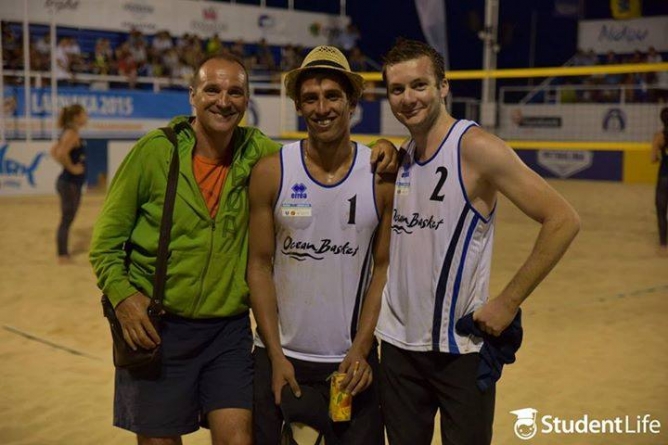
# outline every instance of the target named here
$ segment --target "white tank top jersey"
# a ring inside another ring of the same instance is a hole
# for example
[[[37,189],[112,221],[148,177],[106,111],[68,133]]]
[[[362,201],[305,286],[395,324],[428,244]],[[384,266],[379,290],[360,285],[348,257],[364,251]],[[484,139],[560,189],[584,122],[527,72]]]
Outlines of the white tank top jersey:
[[[482,215],[471,206],[463,185],[460,160],[461,140],[466,131],[477,124],[471,121],[458,120],[453,125],[435,154],[425,162],[415,160],[415,145],[412,140],[396,180],[388,276],[388,280],[384,290],[380,316],[376,331],[380,339],[403,349],[415,351],[436,351],[457,354],[478,352],[482,346],[481,340],[457,334],[455,327],[457,320],[485,303],[488,299],[493,239],[494,211],[487,217]]]
[[[353,162],[347,175],[338,183],[330,185],[322,184],[309,175],[304,164],[301,141],[283,147],[280,153],[282,175],[278,197],[274,206],[276,245],[274,260],[274,281],[277,295],[280,341],[286,356],[306,361],[336,363],[344,359],[356,333],[363,297],[369,284],[372,267],[372,243],[374,234],[380,220],[375,200],[375,184],[370,162],[371,149],[356,143]],[[260,338],[256,333],[255,345],[263,346]]]

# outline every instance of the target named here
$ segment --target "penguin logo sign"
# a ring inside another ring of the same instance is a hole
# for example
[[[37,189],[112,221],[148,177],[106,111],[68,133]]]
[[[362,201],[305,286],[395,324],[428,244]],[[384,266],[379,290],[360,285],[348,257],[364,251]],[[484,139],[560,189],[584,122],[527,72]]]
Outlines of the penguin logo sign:
[[[622,109],[618,108],[611,108],[605,115],[602,123],[602,127],[604,131],[609,132],[614,132],[616,133],[625,131],[626,123],[627,119],[626,114]]]

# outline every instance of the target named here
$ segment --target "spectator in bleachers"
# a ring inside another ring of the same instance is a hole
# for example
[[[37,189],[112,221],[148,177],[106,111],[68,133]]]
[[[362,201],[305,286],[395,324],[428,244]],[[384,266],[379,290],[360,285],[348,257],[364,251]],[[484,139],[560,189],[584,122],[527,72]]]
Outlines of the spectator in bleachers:
[[[357,46],[360,39],[360,32],[354,24],[350,23],[342,30],[338,36],[337,42],[337,46],[345,52],[343,53],[349,54],[353,48]]]
[[[190,35],[186,46],[181,50],[180,55],[181,59],[188,65],[192,68],[199,65],[200,61],[204,59],[204,55],[202,42],[199,36],[193,34]]]
[[[7,23],[2,22],[2,62],[4,67],[8,69],[17,69],[23,66],[22,45],[22,40],[11,28]]]
[[[36,39],[31,51],[31,68],[38,71],[50,71],[50,55],[51,51],[50,34],[47,33]]]
[[[190,34],[188,33],[184,33],[183,35],[177,38],[176,39],[175,46],[177,50],[180,54],[181,53],[189,46],[190,42]]]
[[[154,37],[151,46],[152,49],[155,54],[160,57],[164,54],[174,46],[170,33],[167,31],[159,31]]]
[[[230,49],[231,54],[237,57],[243,61],[246,57],[245,48],[245,44],[243,40],[244,39],[239,39],[234,42],[234,43]]]
[[[129,45],[128,49],[131,56],[135,64],[138,75],[142,76],[147,75],[147,67],[148,55],[146,50],[146,46],[143,40],[139,39],[133,39],[128,41]]]
[[[601,102],[615,102],[619,101],[619,91],[618,87],[622,84],[623,78],[621,74],[606,74],[603,78],[603,84],[609,87],[602,91]],[[620,62],[618,57],[614,51],[608,51],[604,64],[611,65],[619,64]]]
[[[171,48],[165,52],[161,59],[163,65],[165,69],[165,73],[169,76],[173,78],[179,77],[180,60],[176,48]]]
[[[662,63],[663,61],[661,54],[656,51],[655,47],[651,46],[648,48],[648,52],[646,58],[646,62],[649,63]]]
[[[590,61],[585,65],[587,66],[591,66],[598,65],[599,63],[599,58],[595,51],[593,49],[589,49],[587,53],[587,57]]]
[[[205,53],[207,57],[210,56],[220,54],[224,49],[223,43],[217,34],[215,34],[207,40],[205,47]]]
[[[354,72],[365,72],[369,71],[369,67],[365,56],[359,47],[355,46],[350,52],[348,59],[350,64],[351,70]]]
[[[593,65],[593,61],[586,52],[582,48],[578,48],[575,54],[571,60],[571,65],[575,67],[580,67]],[[586,83],[588,76],[577,76],[570,79],[569,80],[570,83]],[[576,101],[580,99],[576,98],[573,100]],[[571,89],[574,93],[576,91]]]
[[[161,61],[160,57],[153,52],[151,52],[145,65],[144,71],[146,76],[151,77],[166,77],[166,70],[164,66]]]
[[[662,91],[668,89],[668,74],[667,70],[662,72],[655,72],[647,73],[647,80],[649,95],[649,101],[654,102],[659,101],[665,97]],[[650,46],[647,53],[646,62],[649,63],[662,63],[663,59],[660,53],[658,53],[654,47]]]
[[[262,38],[258,44],[255,57],[255,63],[254,68],[259,70],[270,71],[275,71],[276,67],[276,63],[272,52],[266,40],[267,39]]]
[[[98,38],[96,42],[92,62],[92,71],[94,74],[107,75],[112,71],[112,62],[113,54],[108,39]]]
[[[179,62],[179,64],[176,69],[176,75],[171,77],[181,80],[185,82],[190,83],[194,75],[194,70],[193,66],[188,63],[188,61],[182,58]]]
[[[89,67],[85,56],[82,52],[81,48],[78,41],[76,37],[70,37],[68,40],[68,44],[66,50],[69,60],[69,68],[71,73],[80,73],[89,72]]]
[[[281,48],[281,61],[280,66],[282,71],[289,71],[298,68],[301,63],[301,59],[297,47],[289,44]]]
[[[575,66],[586,66],[591,65],[591,60],[588,56],[582,49],[578,48],[575,55],[573,56],[572,61],[572,65]]]
[[[145,37],[141,31],[136,28],[132,27],[130,31],[128,37],[128,42],[131,46],[136,43],[142,43],[145,47],[147,43]]]
[[[55,74],[59,84],[71,84],[72,76],[69,51],[69,37],[62,37],[59,41],[56,47],[55,59]]]
[[[118,74],[127,77],[129,88],[134,89],[136,86],[138,74],[137,71],[137,65],[131,54],[129,41],[126,41],[117,48],[115,52],[115,58],[116,56]]]
[[[563,104],[570,103],[576,103],[578,100],[578,96],[576,90],[571,86],[579,81],[575,78],[565,78],[564,83],[559,90],[559,103]]]

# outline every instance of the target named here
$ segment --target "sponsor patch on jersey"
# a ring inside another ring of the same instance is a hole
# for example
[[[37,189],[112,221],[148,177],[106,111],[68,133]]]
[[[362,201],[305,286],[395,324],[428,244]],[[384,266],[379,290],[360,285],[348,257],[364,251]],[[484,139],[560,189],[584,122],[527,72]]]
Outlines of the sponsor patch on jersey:
[[[299,204],[291,203],[286,203],[281,206],[281,214],[285,217],[312,217],[312,208],[311,204],[305,203],[297,203]]]
[[[397,196],[398,195],[408,195],[410,191],[410,182],[398,181],[395,188]]]

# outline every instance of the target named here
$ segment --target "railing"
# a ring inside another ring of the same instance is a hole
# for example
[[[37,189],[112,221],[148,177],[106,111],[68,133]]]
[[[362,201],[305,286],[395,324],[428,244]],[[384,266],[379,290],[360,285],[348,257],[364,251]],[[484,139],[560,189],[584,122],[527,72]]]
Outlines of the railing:
[[[66,78],[59,78],[58,81],[66,81],[76,84],[83,84],[88,85],[91,89],[104,90],[109,89],[109,83],[129,84],[130,80],[127,76],[119,75],[105,75],[81,73],[76,73]],[[172,88],[176,87],[186,89],[189,87],[189,82],[183,79],[159,77],[148,77],[140,76],[132,79],[132,83],[144,85],[151,85],[154,92],[158,92],[166,88]],[[252,94],[258,89],[276,91],[280,91],[280,84],[271,81],[271,76],[267,75],[254,75],[250,74],[250,93]],[[51,72],[43,71],[31,71],[28,76],[34,80],[31,84],[35,88],[50,87]],[[11,77],[24,78],[24,70],[4,70],[2,74],[6,77]]]
[[[539,103],[548,104],[575,103],[616,103],[620,104],[656,102],[661,98],[666,99],[668,95],[668,86],[664,87],[644,85],[553,85],[542,88],[543,100]],[[521,99],[533,91],[535,87],[527,86],[522,87],[512,86],[500,87],[499,104],[527,104]],[[513,96],[521,98],[513,100]]]

